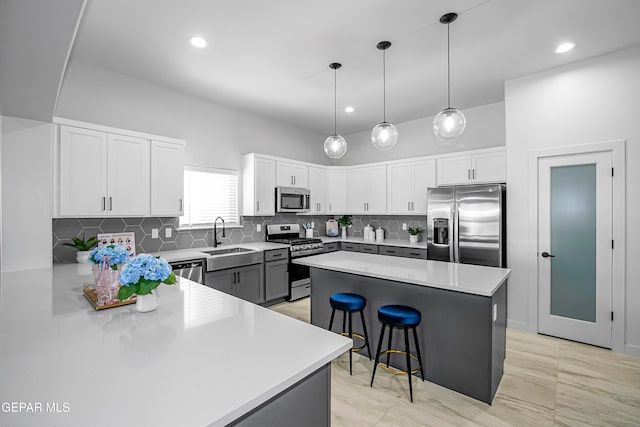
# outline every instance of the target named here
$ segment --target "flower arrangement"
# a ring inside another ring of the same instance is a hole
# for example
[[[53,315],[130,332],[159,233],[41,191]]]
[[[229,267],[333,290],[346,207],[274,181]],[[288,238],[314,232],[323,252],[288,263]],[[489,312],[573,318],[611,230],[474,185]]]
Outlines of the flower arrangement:
[[[177,281],[171,267],[165,259],[146,254],[140,254],[123,266],[119,276],[119,282],[121,285],[118,291],[118,299],[122,301],[128,298],[133,294],[142,295],[150,294],[160,283],[173,284]]]
[[[121,246],[111,244],[113,245],[101,246],[97,247],[93,249],[89,255],[88,259],[91,263],[96,264],[102,263],[105,257],[109,257],[109,264],[113,270],[117,270],[117,266],[124,263],[130,257],[127,253],[125,248]]]

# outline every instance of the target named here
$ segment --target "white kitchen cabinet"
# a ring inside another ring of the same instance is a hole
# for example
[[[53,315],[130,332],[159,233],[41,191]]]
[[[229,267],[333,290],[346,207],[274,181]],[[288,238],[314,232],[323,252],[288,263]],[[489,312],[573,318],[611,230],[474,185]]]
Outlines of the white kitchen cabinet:
[[[275,211],[276,162],[272,159],[258,156],[254,154],[249,154],[242,157],[242,216],[275,216]]]
[[[411,162],[395,163],[387,165],[387,213],[395,215],[426,215],[426,199],[427,187],[436,187],[436,162],[432,159]]]
[[[327,214],[340,215],[347,213],[347,169],[329,169],[327,172]]]
[[[308,173],[308,166],[293,162],[289,162],[277,161],[276,178],[277,186],[304,188],[309,188]]]
[[[182,216],[184,212],[184,145],[164,142],[160,141],[151,141],[151,215],[156,216],[165,216],[169,217]]]
[[[504,148],[499,149],[485,150],[473,153],[467,153],[458,155],[441,157],[437,159],[437,169],[438,173],[437,186],[448,185],[502,182],[506,182],[506,154]]]
[[[150,141],[145,139],[105,133],[100,131],[64,126],[60,126],[60,156],[59,171],[60,175],[59,198],[60,216],[141,216],[150,214]]]
[[[386,174],[386,165],[379,166],[359,167],[349,169],[347,175],[347,192],[348,196],[347,205],[347,213],[352,214],[386,214],[386,187],[387,183]]]
[[[310,210],[308,214],[312,215],[317,214],[327,214],[327,172],[326,168],[309,166],[308,171],[308,175],[309,179],[308,182],[310,193]]]

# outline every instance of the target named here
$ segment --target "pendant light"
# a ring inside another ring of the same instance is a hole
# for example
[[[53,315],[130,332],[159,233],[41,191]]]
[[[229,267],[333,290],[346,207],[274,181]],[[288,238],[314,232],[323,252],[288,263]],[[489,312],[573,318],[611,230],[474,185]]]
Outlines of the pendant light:
[[[343,157],[347,150],[347,142],[341,135],[337,134],[337,70],[343,66],[339,63],[332,63],[328,66],[334,70],[334,134],[325,139],[324,146],[324,151],[327,156],[332,159],[337,159]]]
[[[448,141],[460,136],[464,132],[466,125],[466,119],[463,113],[459,110],[455,108],[451,108],[450,95],[450,46],[449,25],[456,20],[458,15],[454,12],[443,15],[440,19],[440,23],[447,25],[447,87],[448,107],[436,115],[433,122],[433,130],[436,137],[443,141]]]
[[[398,138],[398,132],[396,128],[393,124],[386,122],[386,61],[385,52],[392,44],[388,41],[382,41],[377,44],[377,48],[383,52],[383,121],[374,127],[371,133],[371,141],[375,148],[382,150],[388,150],[396,145]]]

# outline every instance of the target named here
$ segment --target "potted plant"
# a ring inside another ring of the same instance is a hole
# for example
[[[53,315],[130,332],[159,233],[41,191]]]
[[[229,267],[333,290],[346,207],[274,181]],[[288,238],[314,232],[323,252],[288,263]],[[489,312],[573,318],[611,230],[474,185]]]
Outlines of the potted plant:
[[[423,230],[418,227],[414,228],[410,228],[412,227],[408,228],[408,233],[410,234],[409,239],[411,243],[415,243],[418,242],[419,235]]]
[[[338,218],[338,222],[342,228],[342,238],[346,239],[347,235],[347,227],[351,225],[352,224],[350,215],[344,215]]]
[[[159,304],[157,289],[160,283],[173,284],[177,281],[171,267],[165,259],[147,254],[140,254],[124,265],[120,273],[119,278],[120,287],[117,295],[119,300],[125,300],[137,293],[136,306],[137,311],[142,312],[149,312],[158,308]]]
[[[62,245],[73,247],[77,249],[76,262],[81,263],[88,263],[88,259],[89,253],[93,247],[97,245],[98,241],[95,235],[85,240],[85,235],[83,234],[82,238],[74,237],[71,242],[66,242]]]

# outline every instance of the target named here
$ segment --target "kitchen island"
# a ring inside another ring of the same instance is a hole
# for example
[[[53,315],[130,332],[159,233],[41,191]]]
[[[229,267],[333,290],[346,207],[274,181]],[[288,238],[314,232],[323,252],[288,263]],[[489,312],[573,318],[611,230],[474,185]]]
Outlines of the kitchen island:
[[[353,292],[364,296],[368,300],[364,313],[372,348],[376,348],[381,326],[377,316],[377,309],[382,305],[397,304],[412,306],[422,312],[422,322],[418,329],[426,379],[432,382],[490,404],[501,380],[505,353],[507,282],[510,273],[508,269],[340,251],[301,258],[293,262],[311,267],[311,323],[327,329],[331,313],[329,298],[335,292]],[[392,345],[395,349],[404,347],[401,334],[394,334]],[[362,331],[359,316],[353,316],[354,331]],[[398,368],[405,369],[404,355],[393,363]],[[340,324],[340,315],[335,323]]]
[[[153,425],[158,426],[193,425],[330,425],[330,362],[351,347],[351,341],[345,338],[185,279],[172,286],[160,285],[160,308],[152,313],[137,313],[134,305],[96,311],[82,294],[82,283],[93,280],[91,276],[78,274],[76,263],[42,270],[3,273],[0,289],[0,367],[1,425],[22,426],[58,425],[71,426]]]

